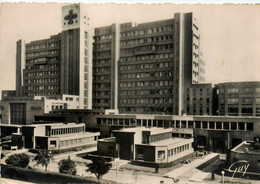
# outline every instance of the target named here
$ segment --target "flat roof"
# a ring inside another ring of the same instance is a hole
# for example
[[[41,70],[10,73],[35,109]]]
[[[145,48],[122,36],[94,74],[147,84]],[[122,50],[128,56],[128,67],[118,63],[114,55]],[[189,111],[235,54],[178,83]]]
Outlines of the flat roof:
[[[231,150],[231,151],[236,152],[251,154],[259,154],[260,156],[260,149],[252,149],[251,147],[251,143],[254,143],[252,142],[247,142],[245,141],[243,142]],[[247,148],[247,150],[245,153],[245,149]]]
[[[38,136],[41,137],[56,138],[60,138],[62,140],[68,139],[69,136],[71,139],[78,138],[83,138],[87,136],[99,136],[100,134],[100,132],[79,132],[81,133],[67,134],[58,135],[48,136]],[[36,136],[37,138],[37,135]]]
[[[132,128],[123,128],[119,130],[114,130],[111,132],[134,132],[132,133],[143,131],[150,131],[151,133],[151,135],[156,134],[168,132],[172,132],[172,128],[167,128],[153,127],[147,128],[149,127],[134,127]]]
[[[155,142],[150,143],[150,145],[157,146],[166,146],[176,144],[183,143],[183,146],[185,143],[186,145],[188,140],[192,141],[194,139],[190,138],[169,138],[171,139],[167,139]]]
[[[0,124],[0,127],[15,127],[19,128],[25,125],[20,125],[6,124]]]
[[[24,125],[22,126],[29,127],[34,127],[49,126],[55,127],[64,126],[72,126],[79,125],[77,126],[82,125],[86,125],[83,123],[44,123],[42,124],[38,124]]]
[[[121,119],[125,118],[144,119],[152,119],[159,120],[157,119],[164,120],[189,120],[193,121],[195,117],[196,118],[209,118],[216,119],[214,118],[225,119],[260,119],[260,116],[226,116],[208,115],[173,115],[155,114],[103,114],[96,116],[99,118],[116,118]]]

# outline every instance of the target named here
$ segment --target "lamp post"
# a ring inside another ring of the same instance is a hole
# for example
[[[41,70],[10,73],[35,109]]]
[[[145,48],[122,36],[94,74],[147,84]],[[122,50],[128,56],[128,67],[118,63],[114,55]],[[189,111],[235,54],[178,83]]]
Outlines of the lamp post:
[[[117,181],[118,175],[118,171],[119,161],[116,161],[116,183]]]
[[[221,172],[222,176],[222,184],[224,184],[224,176],[225,172],[223,171]]]

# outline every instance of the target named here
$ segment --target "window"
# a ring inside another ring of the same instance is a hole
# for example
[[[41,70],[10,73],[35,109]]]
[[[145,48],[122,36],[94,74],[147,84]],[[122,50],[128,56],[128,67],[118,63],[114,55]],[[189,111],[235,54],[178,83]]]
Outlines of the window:
[[[56,147],[56,140],[52,140],[54,141],[50,141],[50,145],[51,147],[54,146]]]
[[[253,123],[247,123],[247,130],[254,130],[253,125]]]
[[[241,123],[243,122],[239,123],[238,122],[239,128],[237,129],[241,130],[245,130],[245,123]]]
[[[231,88],[227,89],[227,92],[230,93],[238,93],[238,88]]]
[[[165,151],[158,151],[158,159],[164,159],[165,157]]]
[[[237,128],[237,123],[235,122],[231,122],[231,130],[236,130]]]

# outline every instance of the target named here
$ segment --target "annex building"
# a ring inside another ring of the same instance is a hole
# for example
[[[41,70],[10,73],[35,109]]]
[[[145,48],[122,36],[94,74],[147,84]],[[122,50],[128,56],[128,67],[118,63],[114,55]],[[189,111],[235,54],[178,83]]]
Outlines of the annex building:
[[[68,109],[79,109],[80,105],[79,100],[79,96],[71,95],[58,95],[50,97],[42,96],[37,96],[25,97],[27,96],[19,97],[13,96],[5,97],[5,94],[0,104],[0,116],[1,124],[10,125],[27,125],[32,124],[36,121],[38,121],[36,117],[41,116],[50,112],[54,110]],[[55,117],[51,121],[63,121],[64,123],[64,118]]]
[[[46,149],[52,151],[62,151],[74,149],[80,147],[87,147],[96,146],[99,134],[99,132],[85,132],[85,124],[83,123],[78,124],[72,123],[62,124],[64,123],[54,123],[50,124],[39,124],[25,125],[21,127],[21,131],[16,133],[12,133],[12,144],[17,146],[21,148],[21,147],[35,149]]]
[[[101,136],[102,138],[107,137],[111,137],[111,134],[113,134],[113,130],[119,130],[123,127],[144,127],[148,128],[151,127],[166,128],[170,128],[173,137],[180,137],[185,138],[194,137],[194,149],[204,149],[210,151],[221,153],[227,153],[228,151],[244,141],[253,141],[255,137],[259,137],[260,123],[260,117],[224,116],[185,116],[163,115],[132,114],[104,115],[97,115],[97,124],[100,128]]]
[[[133,127],[131,128],[123,128],[119,130],[112,130],[112,137],[107,138],[98,140],[98,154],[104,156],[113,157],[123,159],[130,160],[136,163],[145,164],[152,164],[167,165],[182,158],[186,158],[191,157],[194,151],[192,146],[193,138],[172,138],[172,128],[144,127]]]

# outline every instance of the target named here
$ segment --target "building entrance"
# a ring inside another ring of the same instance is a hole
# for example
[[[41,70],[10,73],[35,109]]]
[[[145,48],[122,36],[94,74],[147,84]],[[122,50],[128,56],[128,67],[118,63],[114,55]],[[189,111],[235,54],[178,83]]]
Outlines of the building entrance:
[[[221,138],[213,138],[213,152],[220,153],[225,153],[225,139]]]

